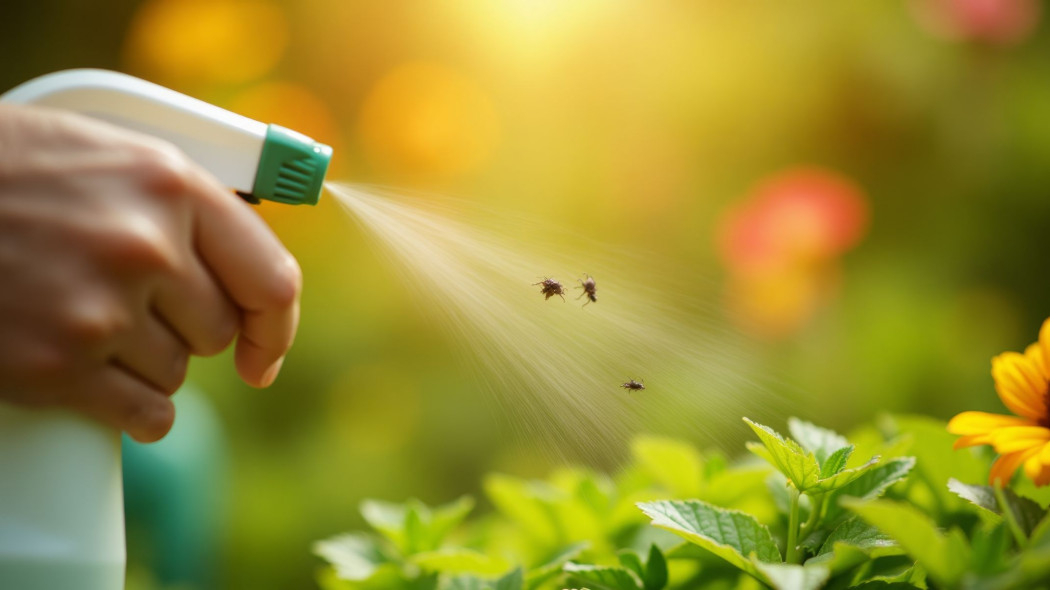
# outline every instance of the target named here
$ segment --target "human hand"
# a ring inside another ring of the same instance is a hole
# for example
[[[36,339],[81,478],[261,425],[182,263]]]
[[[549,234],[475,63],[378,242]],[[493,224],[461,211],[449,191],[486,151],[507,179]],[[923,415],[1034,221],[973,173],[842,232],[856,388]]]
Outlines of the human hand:
[[[0,400],[28,406],[69,408],[127,432],[138,441],[149,442],[165,436],[174,421],[174,409],[169,397],[184,381],[189,355],[212,355],[225,349],[239,333],[234,360],[241,378],[252,386],[267,386],[274,381],[298,324],[301,273],[295,260],[252,209],[170,144],[83,117],[48,109],[0,105]]]

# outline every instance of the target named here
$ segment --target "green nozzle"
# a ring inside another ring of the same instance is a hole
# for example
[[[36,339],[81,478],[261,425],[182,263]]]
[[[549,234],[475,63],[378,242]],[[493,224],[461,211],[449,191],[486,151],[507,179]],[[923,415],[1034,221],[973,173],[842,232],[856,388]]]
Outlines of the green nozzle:
[[[332,148],[299,133],[271,123],[268,127],[252,192],[252,197],[290,204],[317,204],[332,153]]]

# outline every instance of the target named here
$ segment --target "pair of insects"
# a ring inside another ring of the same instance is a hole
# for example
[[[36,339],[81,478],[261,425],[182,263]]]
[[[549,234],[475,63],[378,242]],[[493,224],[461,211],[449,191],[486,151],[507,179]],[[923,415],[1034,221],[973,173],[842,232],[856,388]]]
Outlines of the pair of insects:
[[[544,295],[546,300],[555,295],[557,295],[564,300],[565,289],[561,282],[552,278],[545,278],[541,281],[532,285],[541,285],[540,293]],[[587,296],[588,301],[584,303],[584,307],[590,303],[597,301],[596,292],[596,283],[593,277],[589,275],[585,275],[586,279],[578,279],[580,287],[583,291],[577,299]]]

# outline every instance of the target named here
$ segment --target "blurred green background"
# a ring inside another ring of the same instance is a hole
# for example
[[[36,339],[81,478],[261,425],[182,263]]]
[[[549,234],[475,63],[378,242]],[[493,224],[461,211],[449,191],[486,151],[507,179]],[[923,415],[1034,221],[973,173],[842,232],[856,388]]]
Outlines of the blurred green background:
[[[999,410],[989,374],[990,357],[1034,342],[1050,296],[1050,273],[1040,257],[1050,251],[1050,42],[1038,0],[744,1],[659,2],[582,0],[466,0],[455,2],[378,2],[366,0],[110,0],[104,3],[39,0],[0,7],[0,90],[49,71],[86,66],[123,70],[262,120],[284,124],[335,146],[333,178],[458,195],[493,208],[529,215],[713,279],[718,289],[696,286],[697,294],[724,308],[754,340],[754,371],[782,383],[784,396],[806,392],[807,404],[792,413],[843,430],[884,410],[925,412],[943,418],[965,409]],[[329,199],[313,209],[264,204],[259,209],[299,260],[306,276],[301,329],[280,380],[267,391],[251,390],[237,381],[228,356],[195,361],[190,377],[216,405],[229,438],[229,530],[222,540],[222,588],[309,588],[318,560],[309,554],[309,541],[360,525],[355,506],[364,497],[442,502],[477,489],[480,474],[493,469],[525,476],[543,473],[553,461],[508,430],[480,399],[480,387],[450,352],[449,336],[429,321],[361,233]],[[703,442],[703,416],[696,416],[697,440]]]

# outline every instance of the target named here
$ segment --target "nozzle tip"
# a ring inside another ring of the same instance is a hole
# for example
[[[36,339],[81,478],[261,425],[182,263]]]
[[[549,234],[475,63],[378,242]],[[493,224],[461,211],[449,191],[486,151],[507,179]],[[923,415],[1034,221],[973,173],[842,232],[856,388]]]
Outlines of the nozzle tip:
[[[313,205],[318,202],[332,154],[332,148],[295,131],[273,124],[268,127],[252,192],[254,197],[290,204],[306,204]]]

